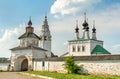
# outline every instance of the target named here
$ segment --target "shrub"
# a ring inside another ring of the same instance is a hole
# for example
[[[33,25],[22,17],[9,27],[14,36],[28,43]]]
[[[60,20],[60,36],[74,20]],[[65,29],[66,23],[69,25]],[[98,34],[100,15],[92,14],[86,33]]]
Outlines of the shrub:
[[[72,56],[68,56],[70,57],[66,57],[65,60],[65,68],[67,69],[68,73],[73,74],[79,73],[77,72],[82,69],[82,68],[75,64],[74,57]]]

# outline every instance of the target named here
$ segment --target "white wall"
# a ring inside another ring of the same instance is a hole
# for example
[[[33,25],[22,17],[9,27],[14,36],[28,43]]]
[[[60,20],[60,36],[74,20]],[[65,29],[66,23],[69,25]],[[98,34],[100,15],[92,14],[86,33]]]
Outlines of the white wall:
[[[88,73],[93,74],[107,75],[120,75],[120,60],[113,60],[107,61],[109,60],[105,61],[79,61],[81,62],[77,64],[79,65],[83,65],[84,69],[88,70]]]
[[[11,56],[13,57],[13,56],[17,57],[23,55],[32,56],[32,50],[30,49],[24,49],[22,50],[16,50],[11,52]]]
[[[40,47],[47,50],[46,54],[47,54],[48,57],[51,57],[51,40],[40,40]]]
[[[67,72],[64,68],[64,61],[44,61],[45,62],[45,66],[43,68],[42,63],[43,61],[34,61],[34,69],[32,70],[39,71],[55,71],[63,73]]]
[[[8,65],[11,63],[0,63],[0,70],[5,71],[7,71],[8,67]]]
[[[77,61],[75,62],[79,65],[83,65],[84,70],[89,71],[87,73],[91,74],[95,74],[108,75],[120,75],[120,60],[105,60],[103,61]],[[45,65],[46,66],[42,67],[42,61],[34,61],[34,70],[37,71],[55,71],[63,73],[67,72],[64,68],[64,66],[65,62],[63,61],[45,61]]]
[[[80,56],[91,55],[90,45],[90,41],[78,41],[74,42],[69,42],[69,44],[68,51],[70,55],[76,56]],[[80,52],[77,51],[77,47],[80,46]],[[85,51],[82,51],[82,46],[86,47],[85,48]],[[75,46],[75,52],[72,51],[73,46]]]
[[[45,58],[45,51],[34,49],[32,53],[33,58]]]
[[[22,47],[26,47],[30,45],[38,46],[39,42],[39,39],[35,38],[27,37],[29,38],[24,38],[20,39],[20,45],[18,46]]]
[[[91,55],[92,50],[97,46],[95,45],[99,45],[103,47],[103,41],[93,40],[82,40],[84,41],[80,40],[81,41],[77,40],[79,41],[76,40],[72,42],[69,42],[68,45],[68,49],[69,55],[78,56],[86,56]],[[82,51],[82,46],[86,47],[85,48],[85,51]],[[80,47],[80,51],[78,52],[77,50],[79,45]],[[73,45],[75,48],[75,52],[73,52]]]

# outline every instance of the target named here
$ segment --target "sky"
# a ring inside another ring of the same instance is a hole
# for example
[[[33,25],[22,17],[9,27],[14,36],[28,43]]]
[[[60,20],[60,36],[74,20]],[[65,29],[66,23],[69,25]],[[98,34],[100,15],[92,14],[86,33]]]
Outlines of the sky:
[[[67,52],[67,41],[75,39],[74,33],[75,33],[76,20],[78,20],[78,23],[80,31],[80,37],[82,37],[82,28],[83,28],[82,24],[84,20],[84,12],[86,12],[88,20],[90,31],[90,37],[91,35],[91,31],[93,24],[93,20],[95,20],[95,25],[96,29],[97,39],[100,40],[104,41],[104,48],[106,49],[113,54],[120,54],[120,0],[0,0],[0,57],[10,57],[11,53],[10,49],[15,47],[19,45],[19,42],[18,37],[24,33],[25,31],[25,27],[26,27],[29,20],[30,15],[35,31],[35,33],[39,36],[41,32],[41,27],[43,23],[44,19],[44,16],[47,15],[48,19],[48,23],[51,31],[52,39],[52,49],[53,53],[59,56]]]

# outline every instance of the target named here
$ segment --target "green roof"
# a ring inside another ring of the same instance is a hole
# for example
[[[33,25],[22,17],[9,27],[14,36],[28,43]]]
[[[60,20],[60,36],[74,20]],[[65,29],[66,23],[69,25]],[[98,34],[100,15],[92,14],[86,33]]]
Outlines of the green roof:
[[[92,54],[110,54],[108,51],[101,46],[100,45],[96,45],[96,46],[91,53]]]

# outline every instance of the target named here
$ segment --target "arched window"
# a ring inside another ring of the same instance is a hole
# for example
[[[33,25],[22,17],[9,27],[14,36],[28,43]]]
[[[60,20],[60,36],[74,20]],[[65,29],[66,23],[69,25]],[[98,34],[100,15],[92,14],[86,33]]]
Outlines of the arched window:
[[[78,52],[80,52],[80,46],[78,46],[77,49]]]
[[[73,46],[72,49],[73,52],[75,52],[75,46]]]
[[[82,52],[85,52],[85,46],[82,46]]]

